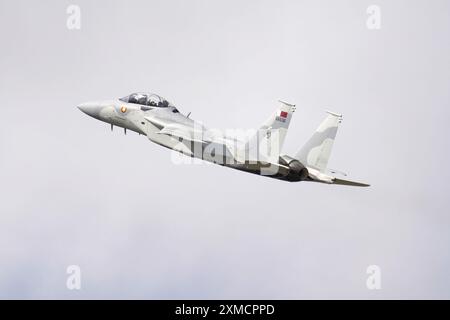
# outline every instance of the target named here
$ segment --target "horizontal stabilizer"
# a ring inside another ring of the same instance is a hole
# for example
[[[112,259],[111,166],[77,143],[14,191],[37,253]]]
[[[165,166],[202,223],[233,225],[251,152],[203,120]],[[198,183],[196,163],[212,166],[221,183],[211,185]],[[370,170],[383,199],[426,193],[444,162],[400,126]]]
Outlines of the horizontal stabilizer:
[[[348,180],[347,180],[336,178],[333,180],[333,184],[343,185],[354,186],[365,187],[369,187],[370,185],[365,183]]]
[[[326,172],[327,174],[336,175],[336,174],[341,176],[345,176],[346,178],[347,174],[347,173],[333,169],[327,169]]]

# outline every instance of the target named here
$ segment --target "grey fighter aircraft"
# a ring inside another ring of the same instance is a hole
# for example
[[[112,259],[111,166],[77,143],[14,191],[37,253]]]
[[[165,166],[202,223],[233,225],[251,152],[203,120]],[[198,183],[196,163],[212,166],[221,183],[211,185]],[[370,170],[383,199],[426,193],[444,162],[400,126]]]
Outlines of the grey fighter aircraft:
[[[181,153],[185,155],[240,170],[282,180],[294,182],[301,181],[309,181],[333,184],[356,186],[369,186],[368,184],[344,179],[345,174],[327,168],[328,162],[338,127],[342,120],[342,116],[331,111],[312,136],[300,150],[293,156],[286,155],[281,153],[282,148],[292,116],[296,107],[280,100],[280,106],[260,128],[252,133],[240,134],[234,130],[232,134],[208,129],[200,123],[189,118],[190,114],[184,115],[171,103],[159,95],[147,93],[134,93],[123,98],[107,101],[91,102],[80,104],[78,108],[91,117],[110,124],[111,130],[116,126],[124,128],[125,133],[130,130],[145,136],[151,141]]]

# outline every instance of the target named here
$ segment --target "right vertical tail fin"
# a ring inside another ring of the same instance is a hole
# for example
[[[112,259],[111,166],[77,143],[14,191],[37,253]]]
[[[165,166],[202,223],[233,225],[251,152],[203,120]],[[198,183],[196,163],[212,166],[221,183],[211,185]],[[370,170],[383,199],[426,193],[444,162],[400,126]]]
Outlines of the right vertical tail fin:
[[[295,158],[307,166],[318,170],[323,173],[326,170],[329,158],[331,154],[333,143],[335,139],[339,123],[342,121],[342,115],[327,111],[328,115],[318,128],[311,138],[307,142],[296,155]]]

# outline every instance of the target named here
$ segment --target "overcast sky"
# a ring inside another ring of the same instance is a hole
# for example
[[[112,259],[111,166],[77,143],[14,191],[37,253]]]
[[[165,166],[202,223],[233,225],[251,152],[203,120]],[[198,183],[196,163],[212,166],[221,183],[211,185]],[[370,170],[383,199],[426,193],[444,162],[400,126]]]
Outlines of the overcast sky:
[[[450,1],[350,1],[180,1],[0,1],[0,104],[0,298],[89,298],[192,299],[263,298],[268,299],[351,298],[450,298],[450,202],[449,198],[450,34]],[[288,183],[212,165],[175,165],[169,151],[132,132],[125,136],[119,128],[111,133],[108,125],[88,117],[75,107],[82,102],[120,97],[136,91],[156,92],[210,128],[257,128],[284,99],[297,105],[283,151],[295,155],[330,109],[344,115],[328,166],[348,173],[350,177],[373,184],[369,189],[309,183]],[[66,267],[75,264],[81,267],[81,291],[66,289]],[[81,30],[68,30],[66,10],[71,3],[81,8]],[[372,264],[381,267],[381,290],[368,290],[366,268]],[[381,30],[369,30],[367,24],[369,5],[378,5],[381,10]]]

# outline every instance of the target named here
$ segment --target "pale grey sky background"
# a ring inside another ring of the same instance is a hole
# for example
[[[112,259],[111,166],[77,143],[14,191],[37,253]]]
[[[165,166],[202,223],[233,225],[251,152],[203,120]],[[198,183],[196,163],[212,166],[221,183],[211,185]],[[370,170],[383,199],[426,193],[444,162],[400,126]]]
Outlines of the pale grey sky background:
[[[373,299],[388,298],[450,298],[449,169],[450,1],[198,1],[0,1],[0,113],[0,298],[192,298],[272,298],[276,299],[341,298]],[[170,152],[133,133],[110,132],[108,125],[88,117],[74,107],[81,102],[121,97],[136,91],[151,91],[165,96],[181,110],[211,128],[257,128],[277,106],[277,98],[298,104],[285,145],[286,153],[297,152],[323,118],[325,108],[344,114],[329,167],[349,172],[350,176],[373,184],[367,189],[306,183],[287,183],[212,165],[173,165]],[[66,287],[66,267],[75,264],[82,268],[82,291],[69,291]],[[373,291],[366,289],[366,267],[375,264],[382,270],[382,289]],[[81,6],[81,31],[66,29],[66,9],[71,3]],[[381,30],[368,30],[366,8],[373,3],[381,8]]]

